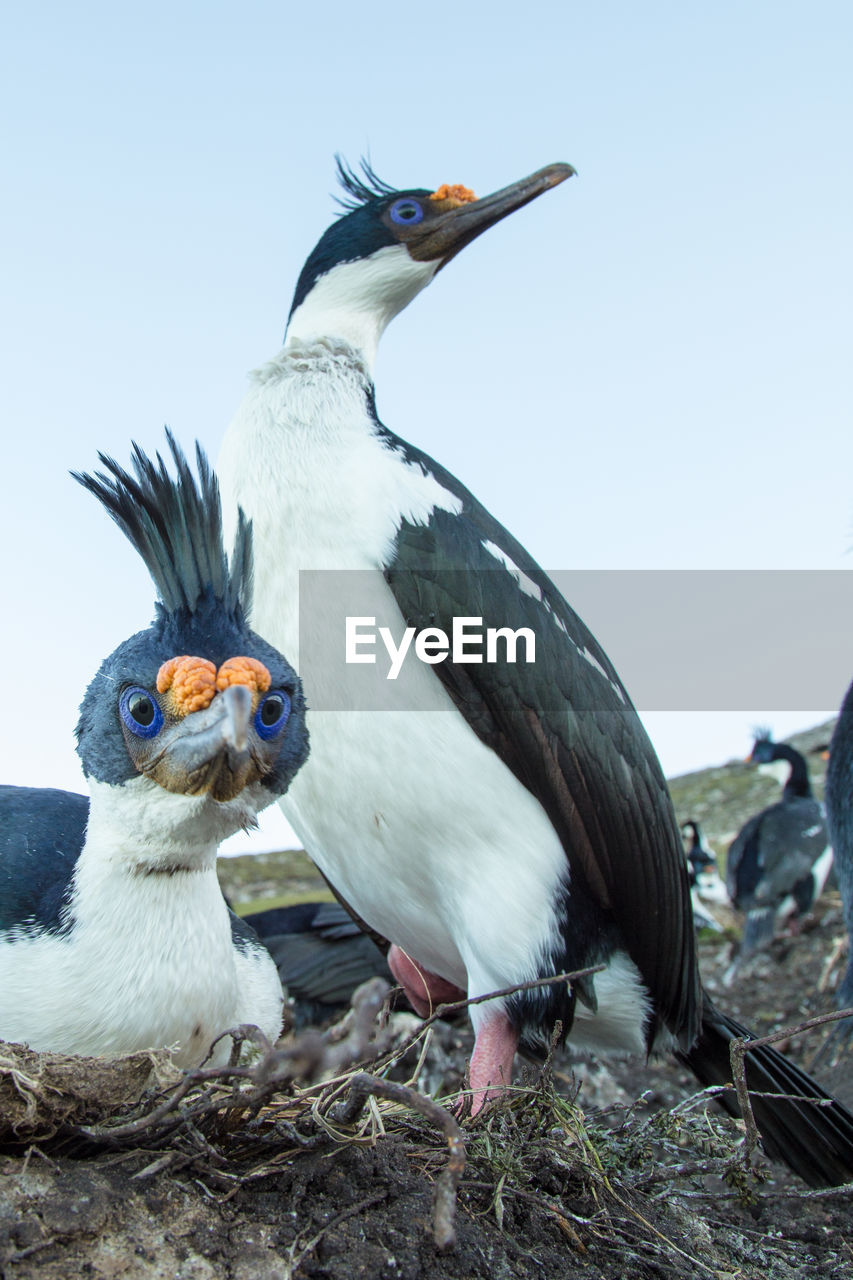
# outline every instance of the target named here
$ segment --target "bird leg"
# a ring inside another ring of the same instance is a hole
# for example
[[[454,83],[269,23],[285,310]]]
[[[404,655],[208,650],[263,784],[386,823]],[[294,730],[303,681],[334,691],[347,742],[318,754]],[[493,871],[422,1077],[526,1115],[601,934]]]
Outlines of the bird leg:
[[[414,961],[399,946],[391,945],[387,957],[387,962],[396,981],[402,986],[407,998],[415,1011],[421,1017],[429,1017],[438,1005],[466,999],[466,993],[458,987],[437,975],[427,970]]]
[[[490,1015],[477,1032],[469,1069],[469,1080],[471,1099],[471,1114],[476,1115],[488,1101],[499,1096],[511,1083],[513,1061],[517,1049],[519,1036],[503,1009]],[[386,959],[393,976],[402,987],[413,1009],[422,1017],[429,1017],[438,1005],[466,999],[466,993],[448,981],[422,967],[397,946],[391,945]]]
[[[469,1078],[472,1101],[471,1114],[476,1115],[488,1101],[501,1095],[511,1083],[513,1063],[520,1035],[502,1009],[489,1017],[476,1034],[475,1044],[469,1068]]]

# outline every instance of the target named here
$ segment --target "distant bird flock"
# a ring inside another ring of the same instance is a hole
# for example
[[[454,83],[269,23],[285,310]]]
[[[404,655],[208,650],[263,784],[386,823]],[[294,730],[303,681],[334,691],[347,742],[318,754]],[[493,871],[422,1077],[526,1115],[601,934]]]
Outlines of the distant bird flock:
[[[745,921],[727,980],[814,907],[834,861],[849,934],[853,928],[853,691],[847,695],[830,749],[826,815],[813,796],[803,755],[761,733],[750,759],[787,762],[790,772],[779,801],[749,819],[729,848],[725,887],[695,817],[680,828],[657,757],[619,675],[599,643],[529,553],[449,470],[381,422],[372,374],[385,327],[476,237],[573,175],[571,165],[553,164],[482,199],[460,184],[400,190],[338,161],[343,210],[309,254],[296,285],[282,348],[258,369],[224,440],[215,477],[198,447],[194,472],[170,435],[166,461],[133,448],[130,469],[101,454],[102,472],[76,475],[120,527],[151,573],[158,598],[154,622],[102,661],[83,699],[76,737],[90,796],[33,788],[0,787],[0,1037],[42,1049],[91,1056],[168,1046],[179,1065],[197,1065],[227,1028],[253,1022],[272,1042],[281,1034],[285,993],[296,1024],[335,1017],[361,982],[378,974],[399,985],[414,1013],[427,1017],[440,1003],[509,992],[469,1007],[475,1036],[465,1093],[474,1116],[510,1088],[517,1053],[542,1061],[555,1041],[598,1055],[672,1053],[706,1086],[730,1083],[730,1041],[749,1033],[711,1001],[698,973],[696,928],[721,929],[713,909],[728,896]],[[853,1116],[781,1053],[759,1045],[745,1059],[764,1149],[816,1186],[853,1180]],[[215,867],[219,843],[277,800],[338,899],[236,917],[219,890]],[[317,627],[343,638],[354,615],[393,652],[410,643],[404,680],[387,682],[377,705],[354,679],[370,654],[331,658]],[[853,959],[838,989],[839,1008],[853,1005]],[[493,448],[486,422],[459,424]],[[836,1032],[843,1053],[853,1018]],[[720,1100],[738,1115],[731,1089]],[[491,645],[477,646],[475,621]]]

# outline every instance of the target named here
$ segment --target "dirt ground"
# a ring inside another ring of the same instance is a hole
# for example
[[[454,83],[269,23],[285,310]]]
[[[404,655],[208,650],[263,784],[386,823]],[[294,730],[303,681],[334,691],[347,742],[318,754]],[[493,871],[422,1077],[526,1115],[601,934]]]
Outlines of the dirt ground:
[[[182,1280],[284,1280],[288,1277],[455,1280],[540,1277],[631,1278],[712,1276],[770,1280],[853,1277],[850,1192],[811,1193],[783,1169],[759,1160],[760,1178],[743,1171],[740,1128],[704,1099],[679,1107],[696,1089],[684,1071],[673,1064],[622,1063],[608,1071],[559,1056],[544,1082],[531,1070],[507,1103],[462,1126],[467,1152],[456,1195],[455,1244],[436,1244],[438,1216],[447,1228],[449,1165],[458,1170],[459,1154],[433,1116],[375,1097],[355,1119],[339,1116],[333,1096],[346,1097],[353,1070],[338,1072],[339,1084],[307,1086],[298,1078],[260,1099],[258,1077],[198,1082],[168,1120],[154,1122],[168,1092],[138,1100],[140,1063],[132,1064],[127,1107],[92,1105],[101,1087],[87,1072],[76,1113],[52,1121],[59,1131],[36,1142],[12,1141],[8,1126],[0,1150],[0,1274],[1,1280],[172,1277]],[[721,1005],[760,1032],[796,1022],[832,1007],[831,989],[817,991],[827,956],[841,931],[837,898],[828,895],[809,930],[776,944],[729,993],[717,989],[729,945],[716,939],[702,945],[703,970]],[[451,1089],[459,1084],[471,1038],[465,1024],[436,1024],[421,1070],[422,1087]],[[19,1058],[13,1071],[0,1050],[0,1118],[31,1103],[31,1117],[58,1096],[33,1083],[34,1061]],[[309,1080],[323,1052],[344,1054],[340,1034],[321,1041],[315,1034],[288,1070]],[[394,1015],[382,1034],[386,1045],[418,1027],[411,1015]],[[812,1032],[792,1042],[793,1055],[807,1063],[824,1033]],[[421,1045],[390,1073],[411,1080]],[[850,1063],[835,1070],[836,1082],[849,1089]],[[256,1090],[254,1105],[236,1104],[248,1084]]]

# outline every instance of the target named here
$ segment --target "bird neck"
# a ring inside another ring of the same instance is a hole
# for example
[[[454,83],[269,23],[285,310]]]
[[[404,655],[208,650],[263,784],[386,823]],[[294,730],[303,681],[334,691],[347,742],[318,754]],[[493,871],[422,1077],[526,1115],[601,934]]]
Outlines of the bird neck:
[[[114,786],[90,778],[91,805],[85,844],[80,859],[80,867],[88,872],[97,866],[101,875],[170,876],[178,872],[205,874],[214,877],[219,842],[236,828],[230,821],[223,828],[224,808],[205,796],[186,796],[169,793],[147,778],[138,777]]]
[[[774,748],[773,759],[786,761],[790,766],[790,773],[783,789],[783,797],[787,799],[794,798],[811,798],[812,792],[806,762],[802,754],[786,744],[776,744]]]
[[[285,350],[295,343],[308,343],[326,339],[340,339],[357,351],[369,371],[373,368],[379,341],[387,325],[432,279],[438,267],[438,262],[418,262],[411,258],[403,245],[383,247],[369,257],[338,264],[318,278],[300,303],[292,310],[285,336]]]
[[[192,842],[185,832],[179,838],[156,816],[106,793],[123,791],[129,784],[117,787],[94,783],[86,840],[75,868],[69,910],[78,942],[88,940],[99,965],[123,966],[128,991],[143,984],[147,992],[139,1006],[159,999],[158,993],[169,975],[192,964],[201,980],[203,967],[215,958],[224,963],[230,949],[230,928],[227,906],[216,875],[217,840],[201,835]],[[112,979],[104,974],[107,987]],[[188,800],[175,795],[172,800]]]

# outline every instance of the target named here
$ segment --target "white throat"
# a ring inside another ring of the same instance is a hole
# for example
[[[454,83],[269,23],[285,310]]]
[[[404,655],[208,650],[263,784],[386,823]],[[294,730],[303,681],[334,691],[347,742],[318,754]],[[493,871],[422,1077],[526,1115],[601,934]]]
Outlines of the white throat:
[[[146,777],[140,776],[114,786],[89,777],[91,801],[86,843],[80,860],[87,866],[97,862],[144,874],[162,871],[212,871],[215,865],[218,847],[222,840],[241,828],[252,825],[257,812],[271,797],[254,806],[245,792],[232,801],[219,804],[206,795],[190,796],[169,793]]]
[[[403,245],[385,246],[367,258],[338,264],[318,279],[304,300],[294,312],[288,326],[285,343],[286,350],[295,342],[311,342],[324,338],[342,339],[362,354],[365,364],[372,370],[379,341],[388,324],[434,278],[439,262],[416,262]]]

